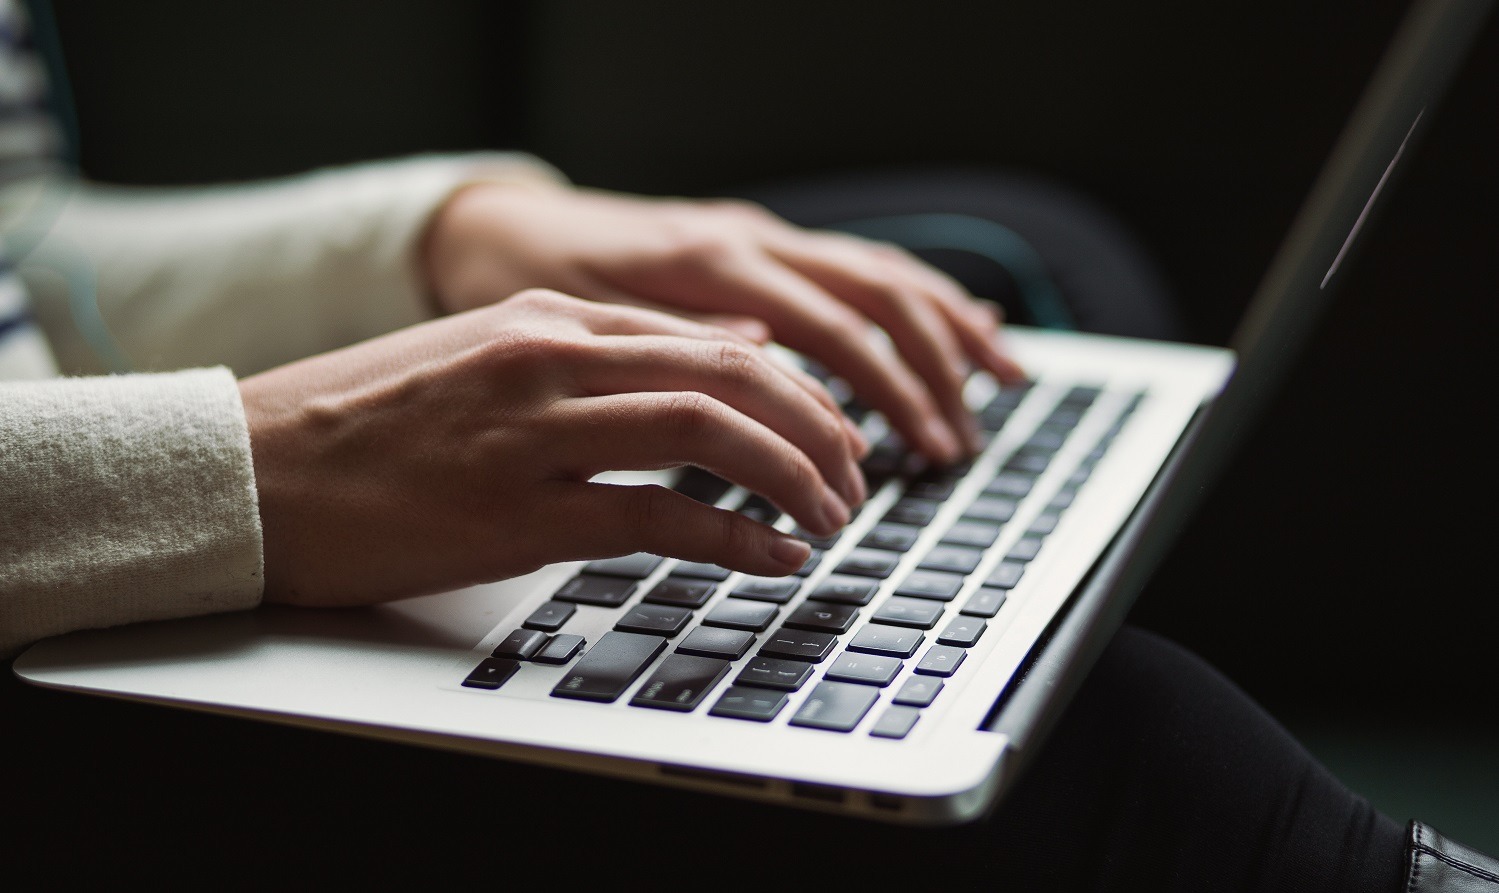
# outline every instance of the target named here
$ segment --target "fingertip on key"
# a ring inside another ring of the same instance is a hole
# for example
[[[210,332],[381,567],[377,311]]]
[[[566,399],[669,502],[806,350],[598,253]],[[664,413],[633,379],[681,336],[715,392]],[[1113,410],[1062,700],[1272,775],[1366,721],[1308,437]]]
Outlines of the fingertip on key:
[[[771,558],[787,568],[787,573],[793,573],[801,568],[811,555],[811,547],[807,542],[794,537],[778,534],[772,541],[769,552]]]

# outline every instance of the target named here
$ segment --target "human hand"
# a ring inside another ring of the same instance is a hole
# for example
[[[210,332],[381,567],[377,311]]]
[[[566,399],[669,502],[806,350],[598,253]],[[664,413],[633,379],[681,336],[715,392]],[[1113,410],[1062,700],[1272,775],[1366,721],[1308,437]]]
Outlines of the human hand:
[[[856,462],[869,449],[820,383],[731,331],[644,309],[597,303],[532,289],[495,305],[440,319],[256,375],[241,381],[264,532],[267,601],[327,606],[371,603],[518,576],[551,563],[650,552],[767,576],[789,575],[809,557],[808,544],[733,512],[708,507],[663,487],[591,482],[599,472],[697,465],[767,497],[811,532],[824,536],[842,527],[866,494]]]
[[[978,447],[978,428],[963,401],[962,388],[974,363],[1007,383],[1023,379],[1023,371],[997,348],[998,312],[968,296],[954,281],[900,249],[843,234],[800,229],[750,203],[653,199],[559,186],[526,187],[483,183],[460,191],[437,213],[424,244],[424,266],[437,301],[449,312],[497,302],[521,288],[543,286],[593,300],[650,307],[715,321],[763,341],[767,336],[818,361],[845,380],[913,446],[938,462],[949,462]]]

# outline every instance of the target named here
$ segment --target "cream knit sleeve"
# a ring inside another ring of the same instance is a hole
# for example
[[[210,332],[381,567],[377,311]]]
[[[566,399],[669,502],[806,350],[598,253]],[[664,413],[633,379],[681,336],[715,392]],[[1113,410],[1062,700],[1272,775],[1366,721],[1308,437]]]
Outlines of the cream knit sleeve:
[[[248,608],[258,605],[262,589],[262,543],[247,428],[235,378],[226,368],[159,374],[86,377],[0,383],[0,656],[9,656],[36,639],[79,629]]]
[[[39,321],[63,370],[71,375],[123,371],[98,345],[112,341],[134,372],[225,365],[241,376],[378,335],[433,317],[434,307],[419,277],[417,245],[429,218],[451,192],[470,182],[565,183],[564,175],[535,157],[514,151],[423,155],[320,170],[298,176],[223,186],[162,189],[74,183],[39,247],[21,267]]]

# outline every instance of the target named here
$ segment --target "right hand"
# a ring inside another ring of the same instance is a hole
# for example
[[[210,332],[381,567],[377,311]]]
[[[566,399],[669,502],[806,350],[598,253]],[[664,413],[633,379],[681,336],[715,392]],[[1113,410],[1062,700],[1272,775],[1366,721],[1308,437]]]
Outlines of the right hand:
[[[599,472],[696,465],[763,495],[815,534],[827,536],[843,526],[866,495],[857,461],[869,448],[821,385],[734,332],[646,309],[596,303],[533,289],[488,307],[440,319],[249,377],[240,383],[249,429],[264,536],[267,600],[321,606],[369,604],[519,576],[551,563],[649,552],[771,577],[792,573],[809,557],[806,543],[733,512],[703,505],[663,487],[592,482]]]

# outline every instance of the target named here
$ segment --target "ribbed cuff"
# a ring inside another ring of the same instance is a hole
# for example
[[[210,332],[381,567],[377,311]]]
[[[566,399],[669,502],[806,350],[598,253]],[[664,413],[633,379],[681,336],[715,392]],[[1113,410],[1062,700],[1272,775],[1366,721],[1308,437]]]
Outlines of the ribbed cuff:
[[[0,654],[9,654],[38,639],[74,630],[251,608],[259,603],[263,586],[262,541],[247,426],[235,378],[226,368],[159,374],[75,378],[0,384],[0,577]]]

